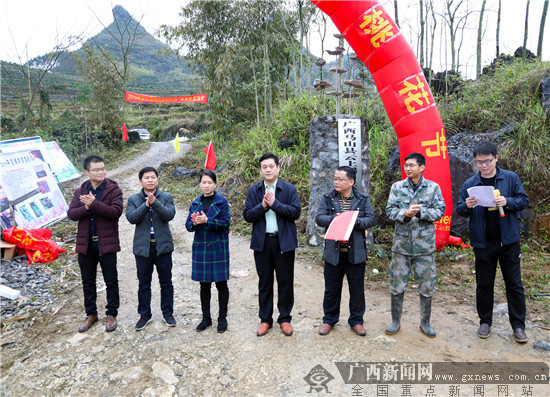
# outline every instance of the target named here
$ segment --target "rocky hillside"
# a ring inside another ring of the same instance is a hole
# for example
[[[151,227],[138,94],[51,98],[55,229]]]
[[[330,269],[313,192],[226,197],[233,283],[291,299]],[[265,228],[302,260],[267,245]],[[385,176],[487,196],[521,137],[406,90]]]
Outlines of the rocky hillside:
[[[113,9],[113,22],[100,32],[83,43],[96,48],[102,47],[108,51],[117,59],[122,58],[122,51],[120,43],[128,43],[133,41],[130,53],[130,60],[132,71],[132,79],[129,85],[150,90],[161,90],[180,85],[182,80],[192,77],[191,72],[184,59],[178,58],[175,54],[170,52],[170,48],[144,29],[145,28],[121,6],[117,5]],[[75,74],[75,57],[84,57],[84,51],[80,49],[64,58],[52,71],[63,74]],[[39,67],[48,58],[49,54],[45,54],[31,60],[31,67]]]

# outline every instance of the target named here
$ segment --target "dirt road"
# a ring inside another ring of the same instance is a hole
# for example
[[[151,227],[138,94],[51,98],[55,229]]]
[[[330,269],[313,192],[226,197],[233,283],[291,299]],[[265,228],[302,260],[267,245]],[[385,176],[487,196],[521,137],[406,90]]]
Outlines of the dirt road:
[[[528,324],[529,344],[521,345],[512,342],[506,311],[496,312],[492,337],[483,341],[476,336],[477,316],[473,307],[458,301],[439,290],[434,299],[433,325],[438,334],[434,340],[420,334],[417,292],[412,290],[407,293],[402,329],[395,337],[385,336],[384,330],[390,319],[388,291],[385,287],[367,289],[366,337],[356,336],[346,324],[348,295],[344,290],[341,321],[327,337],[316,333],[322,318],[323,268],[311,263],[305,255],[298,255],[295,268],[295,306],[293,312],[294,335],[286,338],[277,325],[264,337],[256,337],[257,317],[257,278],[248,239],[232,235],[230,241],[231,259],[230,300],[227,333],[218,334],[214,326],[199,334],[194,329],[200,320],[199,285],[190,279],[192,235],[183,229],[189,203],[178,203],[177,214],[171,226],[176,242],[173,273],[177,327],[168,329],[160,316],[158,279],[153,285],[153,323],[139,333],[133,329],[137,320],[137,281],[131,244],[134,228],[123,216],[120,221],[122,250],[118,257],[121,303],[118,319],[119,327],[115,332],[105,333],[104,318],[85,334],[77,333],[78,324],[84,319],[81,288],[77,279],[69,292],[60,294],[47,315],[30,329],[2,336],[2,370],[0,392],[2,396],[203,396],[308,396],[329,393],[333,396],[377,395],[377,386],[372,384],[355,387],[340,375],[335,362],[401,363],[406,362],[502,362],[550,361],[547,352],[533,349],[534,340],[548,341],[548,332]],[[174,155],[169,143],[153,143],[149,152],[107,175],[118,181],[126,198],[138,190],[137,171],[145,165],[157,166]],[[389,385],[386,396],[416,395],[449,396],[451,386],[432,384],[434,394],[428,394],[429,383],[410,386],[409,394],[404,394],[404,385]],[[547,396],[550,390],[547,385],[532,385],[532,395]],[[475,384],[460,384],[460,396],[473,396]],[[497,396],[497,384],[484,384],[484,396]],[[509,385],[508,396],[519,395],[526,384]],[[104,284],[100,281],[98,303],[100,310],[105,303]],[[213,293],[213,316],[217,314],[217,299]],[[317,365],[317,375],[307,375]],[[189,149],[182,144],[182,153]]]

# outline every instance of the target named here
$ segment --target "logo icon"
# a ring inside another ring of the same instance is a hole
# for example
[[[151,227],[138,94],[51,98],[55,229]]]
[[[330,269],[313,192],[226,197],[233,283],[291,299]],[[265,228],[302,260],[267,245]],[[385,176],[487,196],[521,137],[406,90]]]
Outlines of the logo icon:
[[[330,393],[327,385],[334,377],[324,368],[320,364],[311,369],[309,373],[303,378],[310,386],[308,393],[310,393],[314,390],[318,393],[324,390],[328,393]]]

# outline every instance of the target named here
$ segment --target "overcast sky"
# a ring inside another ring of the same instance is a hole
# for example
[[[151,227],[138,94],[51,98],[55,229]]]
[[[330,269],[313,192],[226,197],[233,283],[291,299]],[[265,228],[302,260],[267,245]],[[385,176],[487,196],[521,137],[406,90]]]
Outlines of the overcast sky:
[[[180,22],[179,11],[186,0],[65,0],[0,0],[0,60],[17,61],[18,52],[24,62],[28,54],[29,59],[49,52],[58,41],[69,35],[84,34],[87,39],[103,29],[94,14],[106,25],[112,23],[112,8],[119,3],[137,20],[142,15],[141,23],[149,33],[153,34],[161,24],[175,25]],[[524,24],[526,0],[503,0],[500,44],[501,52],[511,53],[523,43]],[[463,65],[462,72],[470,77],[475,70],[475,45],[477,34],[476,28],[479,18],[479,14],[473,14],[470,18],[471,28],[467,30],[460,60]],[[487,0],[486,19],[487,29],[484,36],[483,65],[489,64],[495,55],[495,32],[497,0]],[[416,45],[414,28],[408,27],[417,25],[416,20],[418,1],[408,0],[399,0],[399,18],[402,30],[413,47]],[[543,0],[531,0],[529,34],[527,48],[536,53],[538,36]],[[436,43],[433,68],[436,72],[449,68],[445,65],[450,63],[450,55],[440,52]],[[543,60],[550,60],[550,14],[546,23],[546,37],[543,50]],[[317,56],[321,55],[320,45],[316,45],[319,35],[312,33],[312,52]],[[479,10],[481,0],[463,0],[470,9]],[[393,0],[379,1],[393,18]],[[325,49],[330,49],[338,44],[331,36],[325,41]],[[446,40],[448,36],[438,28],[436,36]],[[441,5],[444,0],[434,0]],[[331,32],[337,31],[333,26]],[[324,57],[330,59],[329,54]]]

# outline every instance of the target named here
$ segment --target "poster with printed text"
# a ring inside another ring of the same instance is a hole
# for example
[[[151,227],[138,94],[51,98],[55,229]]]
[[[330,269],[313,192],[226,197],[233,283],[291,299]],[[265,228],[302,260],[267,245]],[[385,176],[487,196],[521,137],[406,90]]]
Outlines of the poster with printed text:
[[[14,209],[14,216],[16,225],[28,229],[39,228],[65,218],[68,206],[51,171],[49,166],[39,149],[10,152],[0,154],[2,184],[2,188],[7,198],[11,202]]]
[[[55,175],[59,183],[79,178],[81,175],[80,173],[72,163],[56,142],[45,142],[44,145],[46,149],[46,159]]]
[[[27,150],[35,155],[38,155],[36,151],[38,150],[43,160],[47,163],[59,183],[79,178],[81,175],[63,151],[56,142],[43,142],[41,137],[36,137],[24,138],[2,141],[0,141],[0,151],[4,153]]]

